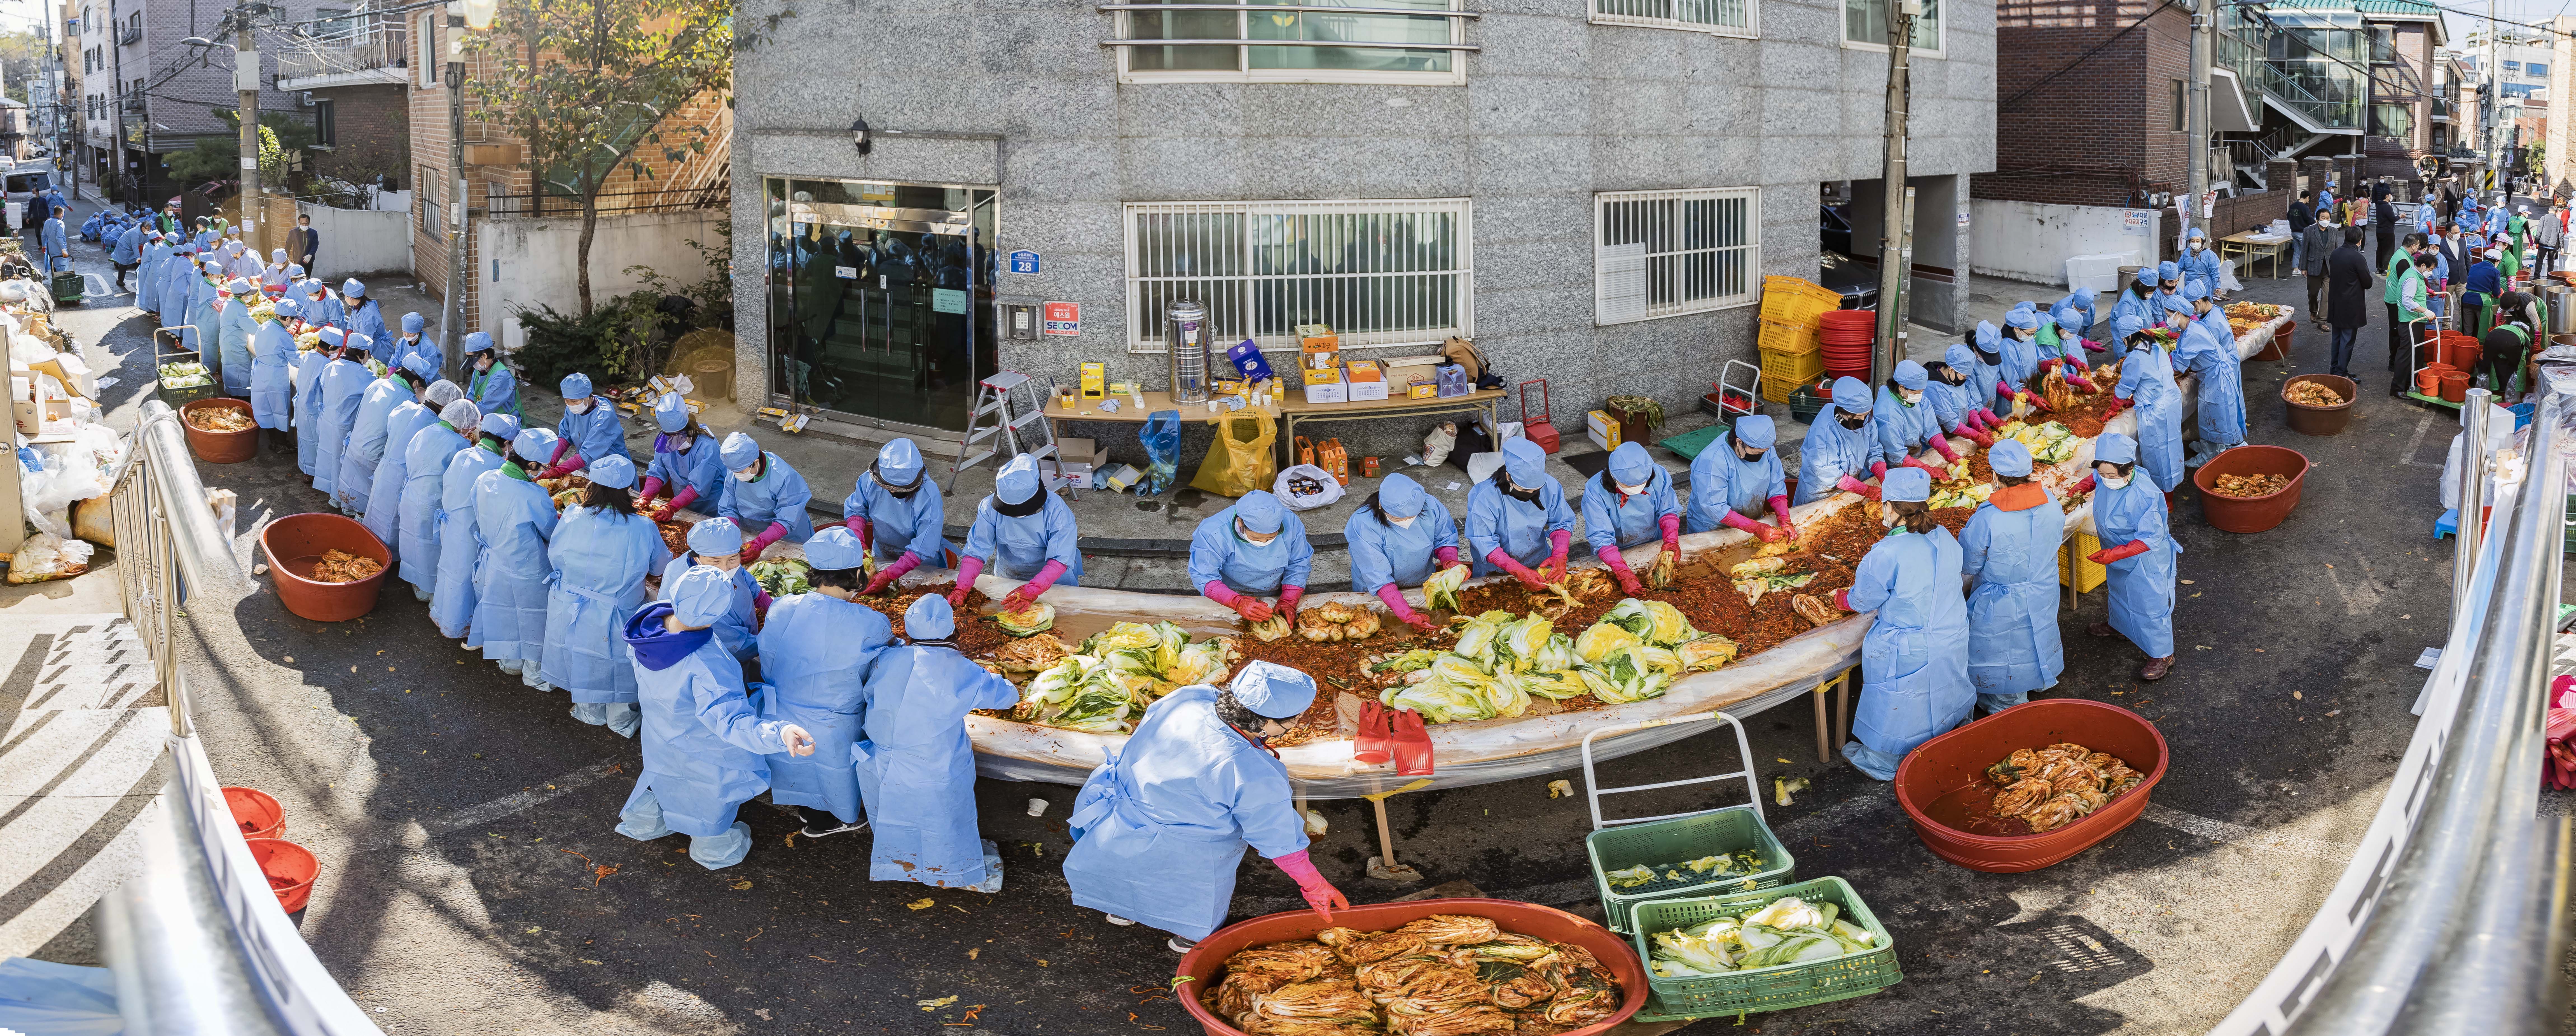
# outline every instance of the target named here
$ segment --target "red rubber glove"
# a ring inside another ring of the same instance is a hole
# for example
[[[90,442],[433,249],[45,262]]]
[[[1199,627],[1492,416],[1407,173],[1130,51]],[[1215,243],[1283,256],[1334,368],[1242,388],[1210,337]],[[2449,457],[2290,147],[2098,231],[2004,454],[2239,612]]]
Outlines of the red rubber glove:
[[[1936,452],[1943,456],[1948,463],[1957,463],[1960,458],[1955,449],[1949,443],[1946,435],[1936,433],[1930,437],[1930,444]]]
[[[2107,346],[2101,343],[2087,339],[2082,342],[2084,348],[2090,351],[2097,352],[2108,352]]]
[[[1848,588],[1834,590],[1832,597],[1832,603],[1838,608],[1847,612],[1854,612],[1858,610],[1849,603],[1848,594]]]
[[[1541,570],[1542,578],[1548,582],[1559,582],[1565,579],[1568,569],[1568,558],[1571,536],[1571,529],[1562,529],[1550,532],[1551,553]]]
[[[654,514],[655,521],[665,521],[700,498],[693,487],[683,486],[675,497]]]
[[[1730,509],[1721,515],[1720,522],[1723,526],[1739,530],[1751,535],[1760,536],[1764,525],[1754,520]]]
[[[2060,359],[2056,358],[2047,358],[2041,360],[2038,367],[2039,373],[2044,373],[2055,370],[2060,364]]]
[[[1856,494],[1873,501],[1880,500],[1880,493],[1878,487],[1867,485],[1847,475],[1841,478],[1837,484],[1838,489]]]
[[[1887,463],[1883,461],[1873,461],[1870,467],[1873,477],[1883,479],[1888,469]]]
[[[1956,433],[1983,448],[1991,448],[1996,442],[1995,436],[1987,432],[1971,428],[1963,421]]]
[[[1349,904],[1345,896],[1323,879],[1309,859],[1307,850],[1300,850],[1294,853],[1272,858],[1272,862],[1298,883],[1303,898],[1327,925],[1332,923],[1331,909],[1349,909]]]
[[[1960,428],[1963,434],[1969,430],[1981,432],[1987,430],[1984,415],[1981,410],[1971,409],[1963,414],[1960,420]]]
[[[947,598],[954,609],[964,607],[967,595],[984,567],[984,559],[969,557],[960,561],[954,586]]]
[[[1776,525],[1783,533],[1785,538],[1793,540],[1797,537],[1796,527],[1791,518],[1791,504],[1787,495],[1769,497],[1768,503]]]
[[[1296,618],[1298,602],[1304,592],[1303,586],[1283,586],[1273,610],[1276,614],[1294,623]]]
[[[1029,584],[1024,584],[1007,595],[1003,603],[1003,610],[1011,612],[1025,611],[1033,602],[1035,595],[1029,592]]]
[[[2100,390],[2087,378],[2076,374],[2065,379],[2070,386],[2090,394],[2096,393]]]
[[[1990,406],[1978,411],[1982,424],[1989,430],[1999,429],[2005,420],[1995,413]]]
[[[1644,592],[1644,588],[1625,560],[1623,555],[1615,545],[1605,545],[1595,549],[1596,556],[1608,566],[1623,591],[1631,596],[1638,596]]]
[[[2079,482],[2068,486],[2068,493],[2075,494],[2093,492],[2096,488],[2096,476],[2088,474]]]
[[[2008,398],[2014,397],[2019,391],[2012,386],[2006,381],[1999,379],[1996,384],[1996,391],[1998,395]]]
[[[574,442],[568,438],[558,438],[557,444],[551,452],[547,463],[550,467],[560,464],[563,457],[569,450]]]
[[[1413,608],[1404,597],[1401,589],[1392,583],[1379,586],[1375,595],[1386,604],[1391,615],[1417,630],[1426,633],[1434,632],[1438,627],[1427,618]]]
[[[650,500],[659,496],[665,484],[660,478],[647,475],[640,483],[639,495],[642,499]]]
[[[2053,409],[2045,401],[2035,394],[2026,391],[2019,394],[2020,398],[2027,403],[2034,412],[2041,413],[2053,412]]]
[[[1434,550],[1435,557],[1443,568],[1452,568],[1461,566],[1466,563],[1459,557],[1459,548],[1453,545],[1440,547]]]
[[[1947,478],[1946,470],[1923,461],[1918,458],[1908,455],[1902,462],[1902,466],[1920,469],[1934,476],[1935,482]]]
[[[2132,540],[2125,544],[2115,547],[2104,548],[2088,555],[2088,559],[2098,564],[2109,564],[2145,553],[2152,548],[2143,540]]]
[[[2105,410],[2104,415],[2105,420],[2135,405],[2132,400],[2115,396]]]
[[[1236,593],[1219,580],[1212,580],[1202,587],[1203,594],[1212,600],[1233,610],[1247,621],[1257,623],[1268,620],[1273,614],[1270,606],[1256,598]]]
[[[1546,585],[1545,581],[1539,578],[1538,574],[1520,563],[1498,547],[1488,553],[1486,559],[1489,563],[1501,568],[1530,589],[1541,589]]]
[[[755,586],[754,605],[755,618],[756,622],[765,623],[765,615],[774,600],[765,589],[761,589]]]
[[[741,558],[742,564],[748,565],[758,560],[764,551],[787,535],[787,528],[783,523],[774,521],[771,525],[746,545]]]
[[[867,520],[862,517],[853,516],[845,519],[842,526],[861,540],[863,548],[870,546],[870,537]]]
[[[1027,581],[1024,587],[1030,600],[1050,589],[1052,585],[1069,568],[1064,563],[1051,559],[1041,567],[1035,577]]]
[[[546,469],[551,474],[546,474],[541,477],[556,478],[586,469],[587,461],[578,452],[563,454],[559,454],[560,460]]]
[[[1661,532],[1662,550],[1666,553],[1674,555],[1678,561],[1681,516],[1677,514],[1666,514],[1659,517],[1659,527]]]
[[[894,585],[900,577],[917,567],[922,559],[916,554],[907,550],[898,560],[884,568],[871,578],[862,593],[872,595]]]
[[[2079,355],[2070,354],[2065,357],[2066,362],[2072,365],[2080,372],[2089,373],[2090,368],[2089,363]]]

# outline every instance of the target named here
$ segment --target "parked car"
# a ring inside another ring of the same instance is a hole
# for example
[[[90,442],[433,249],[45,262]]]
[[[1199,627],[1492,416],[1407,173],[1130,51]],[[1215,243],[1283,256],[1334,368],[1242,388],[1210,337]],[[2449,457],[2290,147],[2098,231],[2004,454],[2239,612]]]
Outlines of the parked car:
[[[1819,284],[1841,295],[1843,309],[1875,309],[1879,287],[1879,272],[1874,268],[1863,264],[1846,253],[1825,250],[1820,257]]]
[[[1822,250],[1831,253],[1853,254],[1853,230],[1848,218],[1834,207],[1820,205],[1820,242]]]
[[[5,173],[6,201],[20,204],[20,212],[25,214],[37,193],[54,185],[54,170],[49,167],[22,166]],[[7,233],[10,228],[0,228],[0,233]],[[21,223],[26,222],[22,215]]]

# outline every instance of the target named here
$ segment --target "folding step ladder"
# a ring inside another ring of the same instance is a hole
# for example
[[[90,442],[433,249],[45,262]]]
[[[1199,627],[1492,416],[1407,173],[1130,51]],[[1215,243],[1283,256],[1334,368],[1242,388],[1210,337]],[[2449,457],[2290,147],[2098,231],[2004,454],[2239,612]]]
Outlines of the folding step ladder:
[[[1003,372],[981,380],[966,433],[960,441],[952,469],[943,491],[952,491],[957,472],[1000,455],[1016,457],[1024,452],[1053,468],[1044,485],[1050,491],[1063,484],[1063,475],[1050,420],[1043,413],[1045,398],[1032,380],[1019,372]],[[1001,440],[969,456],[978,442],[998,436]],[[1015,407],[1013,395],[1020,394],[1027,403]],[[1035,431],[1024,436],[1021,430],[1035,424]],[[1024,440],[1035,448],[1024,448]]]

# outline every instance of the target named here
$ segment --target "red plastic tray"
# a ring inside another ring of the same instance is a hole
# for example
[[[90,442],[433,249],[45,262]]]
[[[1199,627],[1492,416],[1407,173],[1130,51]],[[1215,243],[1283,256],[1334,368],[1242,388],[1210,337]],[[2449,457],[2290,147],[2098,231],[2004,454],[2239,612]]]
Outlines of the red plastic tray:
[[[1894,783],[1897,798],[1913,822],[1918,836],[1934,854],[1968,869],[1994,873],[2019,873],[2043,868],[2083,851],[2136,821],[2170,763],[2166,742],[2152,724],[2127,709],[2091,700],[2066,698],[2034,701],[1953,730],[1924,743],[1902,761]],[[1929,818],[1922,806],[1971,783],[1985,781],[1984,770],[2020,747],[2037,749],[2056,742],[2072,742],[2115,755],[2145,775],[2142,782],[2090,815],[2048,833],[2014,836],[1978,835],[1943,825]]]

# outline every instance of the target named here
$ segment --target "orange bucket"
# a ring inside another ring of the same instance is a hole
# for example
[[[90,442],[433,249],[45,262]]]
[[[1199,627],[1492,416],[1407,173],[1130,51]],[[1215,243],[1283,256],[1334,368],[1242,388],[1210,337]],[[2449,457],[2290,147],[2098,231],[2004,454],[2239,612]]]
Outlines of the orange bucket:
[[[2464,402],[2466,390],[2470,381],[2470,374],[2459,371],[2453,371],[2442,374],[2440,383],[2441,397],[2444,401],[2456,403]]]
[[[2416,389],[2419,394],[2430,397],[2439,395],[2440,390],[2440,380],[2442,375],[2449,372],[2446,364],[2421,368],[2416,375]]]
[[[245,787],[223,787],[222,791],[228,807],[245,839],[267,839],[282,838],[283,826],[282,808],[273,797],[259,790]]]
[[[318,862],[310,851],[294,843],[278,839],[250,839],[247,844],[285,912],[290,914],[305,909],[313,883],[318,874]]]

